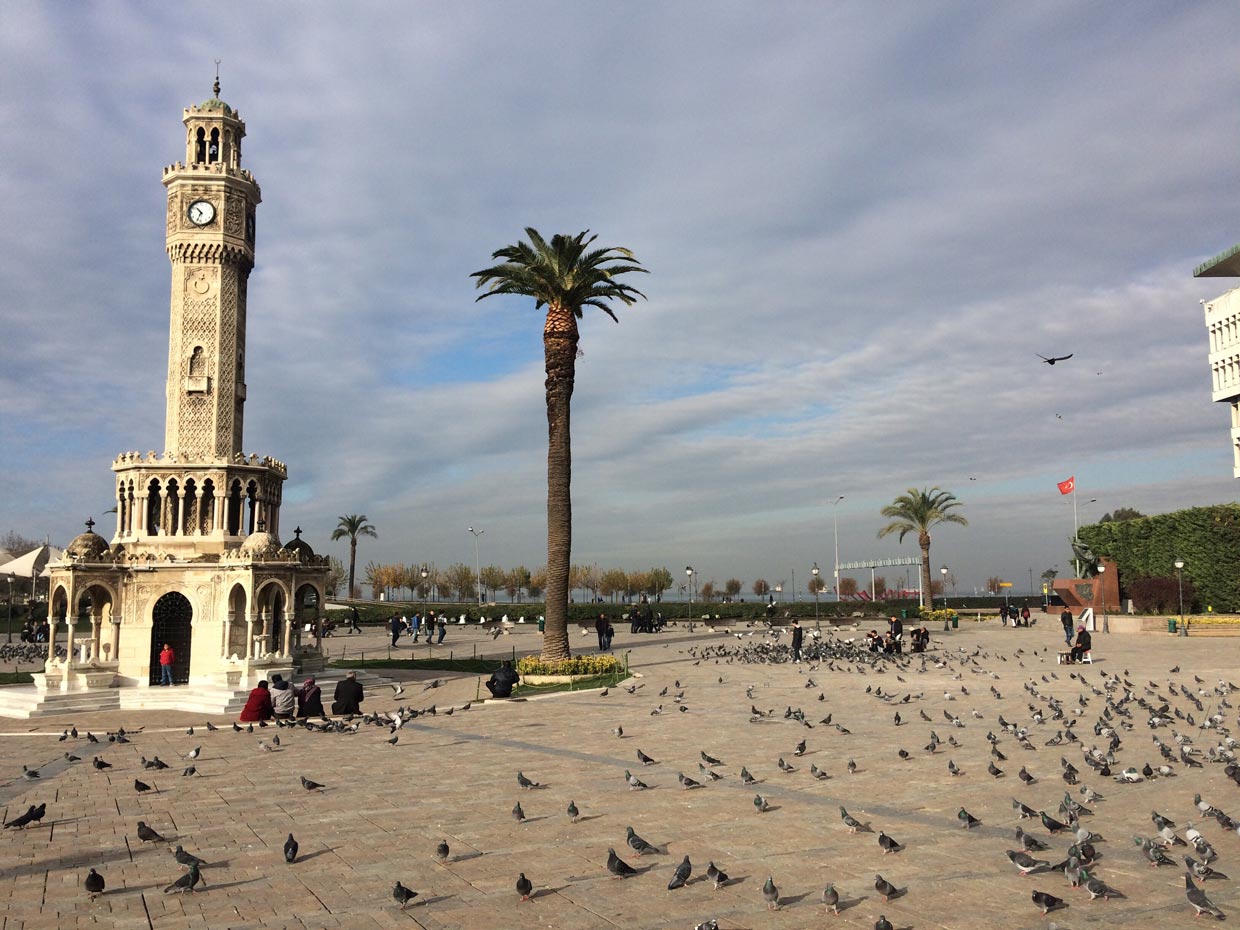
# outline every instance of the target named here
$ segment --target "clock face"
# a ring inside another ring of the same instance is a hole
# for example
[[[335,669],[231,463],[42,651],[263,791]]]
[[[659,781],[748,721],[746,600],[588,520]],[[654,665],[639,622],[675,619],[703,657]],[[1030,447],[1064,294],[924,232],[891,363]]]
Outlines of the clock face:
[[[215,208],[210,202],[203,200],[199,200],[190,204],[187,213],[189,220],[197,226],[204,226],[210,224],[213,220],[215,216]]]

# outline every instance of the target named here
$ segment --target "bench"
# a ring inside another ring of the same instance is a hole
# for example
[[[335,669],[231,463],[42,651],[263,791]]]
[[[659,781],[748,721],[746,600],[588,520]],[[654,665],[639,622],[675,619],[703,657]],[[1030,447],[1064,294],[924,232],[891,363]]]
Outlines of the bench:
[[[1057,658],[1057,664],[1071,664],[1071,651],[1063,651],[1058,653]],[[1092,664],[1091,650],[1087,650],[1082,655],[1079,664]]]

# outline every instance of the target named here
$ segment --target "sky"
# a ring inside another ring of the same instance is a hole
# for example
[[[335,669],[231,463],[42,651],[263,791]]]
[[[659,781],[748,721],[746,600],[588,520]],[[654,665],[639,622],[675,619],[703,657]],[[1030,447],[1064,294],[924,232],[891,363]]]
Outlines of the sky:
[[[1226,406],[1212,403],[1202,305],[1239,282],[1192,278],[1194,266],[1240,241],[1239,72],[1231,66],[1240,16],[1236,3],[632,2],[471,3],[272,4],[215,1],[208,16],[187,4],[14,2],[0,13],[0,198],[0,530],[66,543],[90,516],[109,527],[115,455],[163,446],[170,270],[164,251],[163,167],[184,158],[182,109],[209,97],[218,58],[223,97],[247,121],[242,160],[261,185],[256,262],[249,289],[245,449],[289,463],[281,522],[286,537],[297,524],[316,551],[347,558],[347,544],[329,540],[341,514],[367,514],[379,537],[360,542],[358,562],[474,563],[474,526],[482,565],[544,565],[546,436],[540,316],[528,299],[478,296],[470,276],[531,225],[545,234],[595,231],[600,245],[628,246],[651,272],[633,281],[649,299],[583,319],[573,407],[573,562],[628,569],[696,567],[700,581],[805,585],[811,566],[846,562],[916,555],[914,539],[877,538],[883,506],[908,488],[940,487],[957,495],[970,525],[934,531],[931,561],[949,567],[961,593],[1002,576],[1020,593],[1048,567],[1067,575],[1074,513],[1055,483],[1075,475],[1081,524],[1119,506],[1151,513],[1236,500]],[[1073,354],[1052,368],[1037,358]]]

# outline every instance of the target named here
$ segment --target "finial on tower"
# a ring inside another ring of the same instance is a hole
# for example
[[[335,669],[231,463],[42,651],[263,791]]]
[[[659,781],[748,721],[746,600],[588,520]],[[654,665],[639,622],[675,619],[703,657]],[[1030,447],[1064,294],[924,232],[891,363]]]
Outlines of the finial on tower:
[[[93,526],[95,525],[95,521],[93,521],[93,517],[90,517],[85,523],[86,528],[88,532],[93,531]]]
[[[219,68],[221,61],[220,59],[215,59],[216,70],[213,91],[214,96],[218,99],[220,93]]]

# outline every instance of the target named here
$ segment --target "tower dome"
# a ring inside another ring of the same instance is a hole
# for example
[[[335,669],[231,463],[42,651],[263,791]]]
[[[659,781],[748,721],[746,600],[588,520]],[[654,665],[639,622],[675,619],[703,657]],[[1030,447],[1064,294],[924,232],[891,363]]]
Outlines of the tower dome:
[[[281,549],[281,545],[277,537],[261,530],[248,536],[240,548],[240,551],[249,555],[253,558],[271,558],[277,555]]]
[[[65,553],[76,559],[96,560],[109,551],[110,547],[107,541],[99,535],[93,532],[94,519],[89,519],[86,523],[87,530],[73,539],[65,549]]]
[[[295,553],[301,562],[305,562],[316,555],[308,542],[301,539],[302,529],[298,526],[294,531],[295,539],[286,545],[286,549],[291,552]]]

